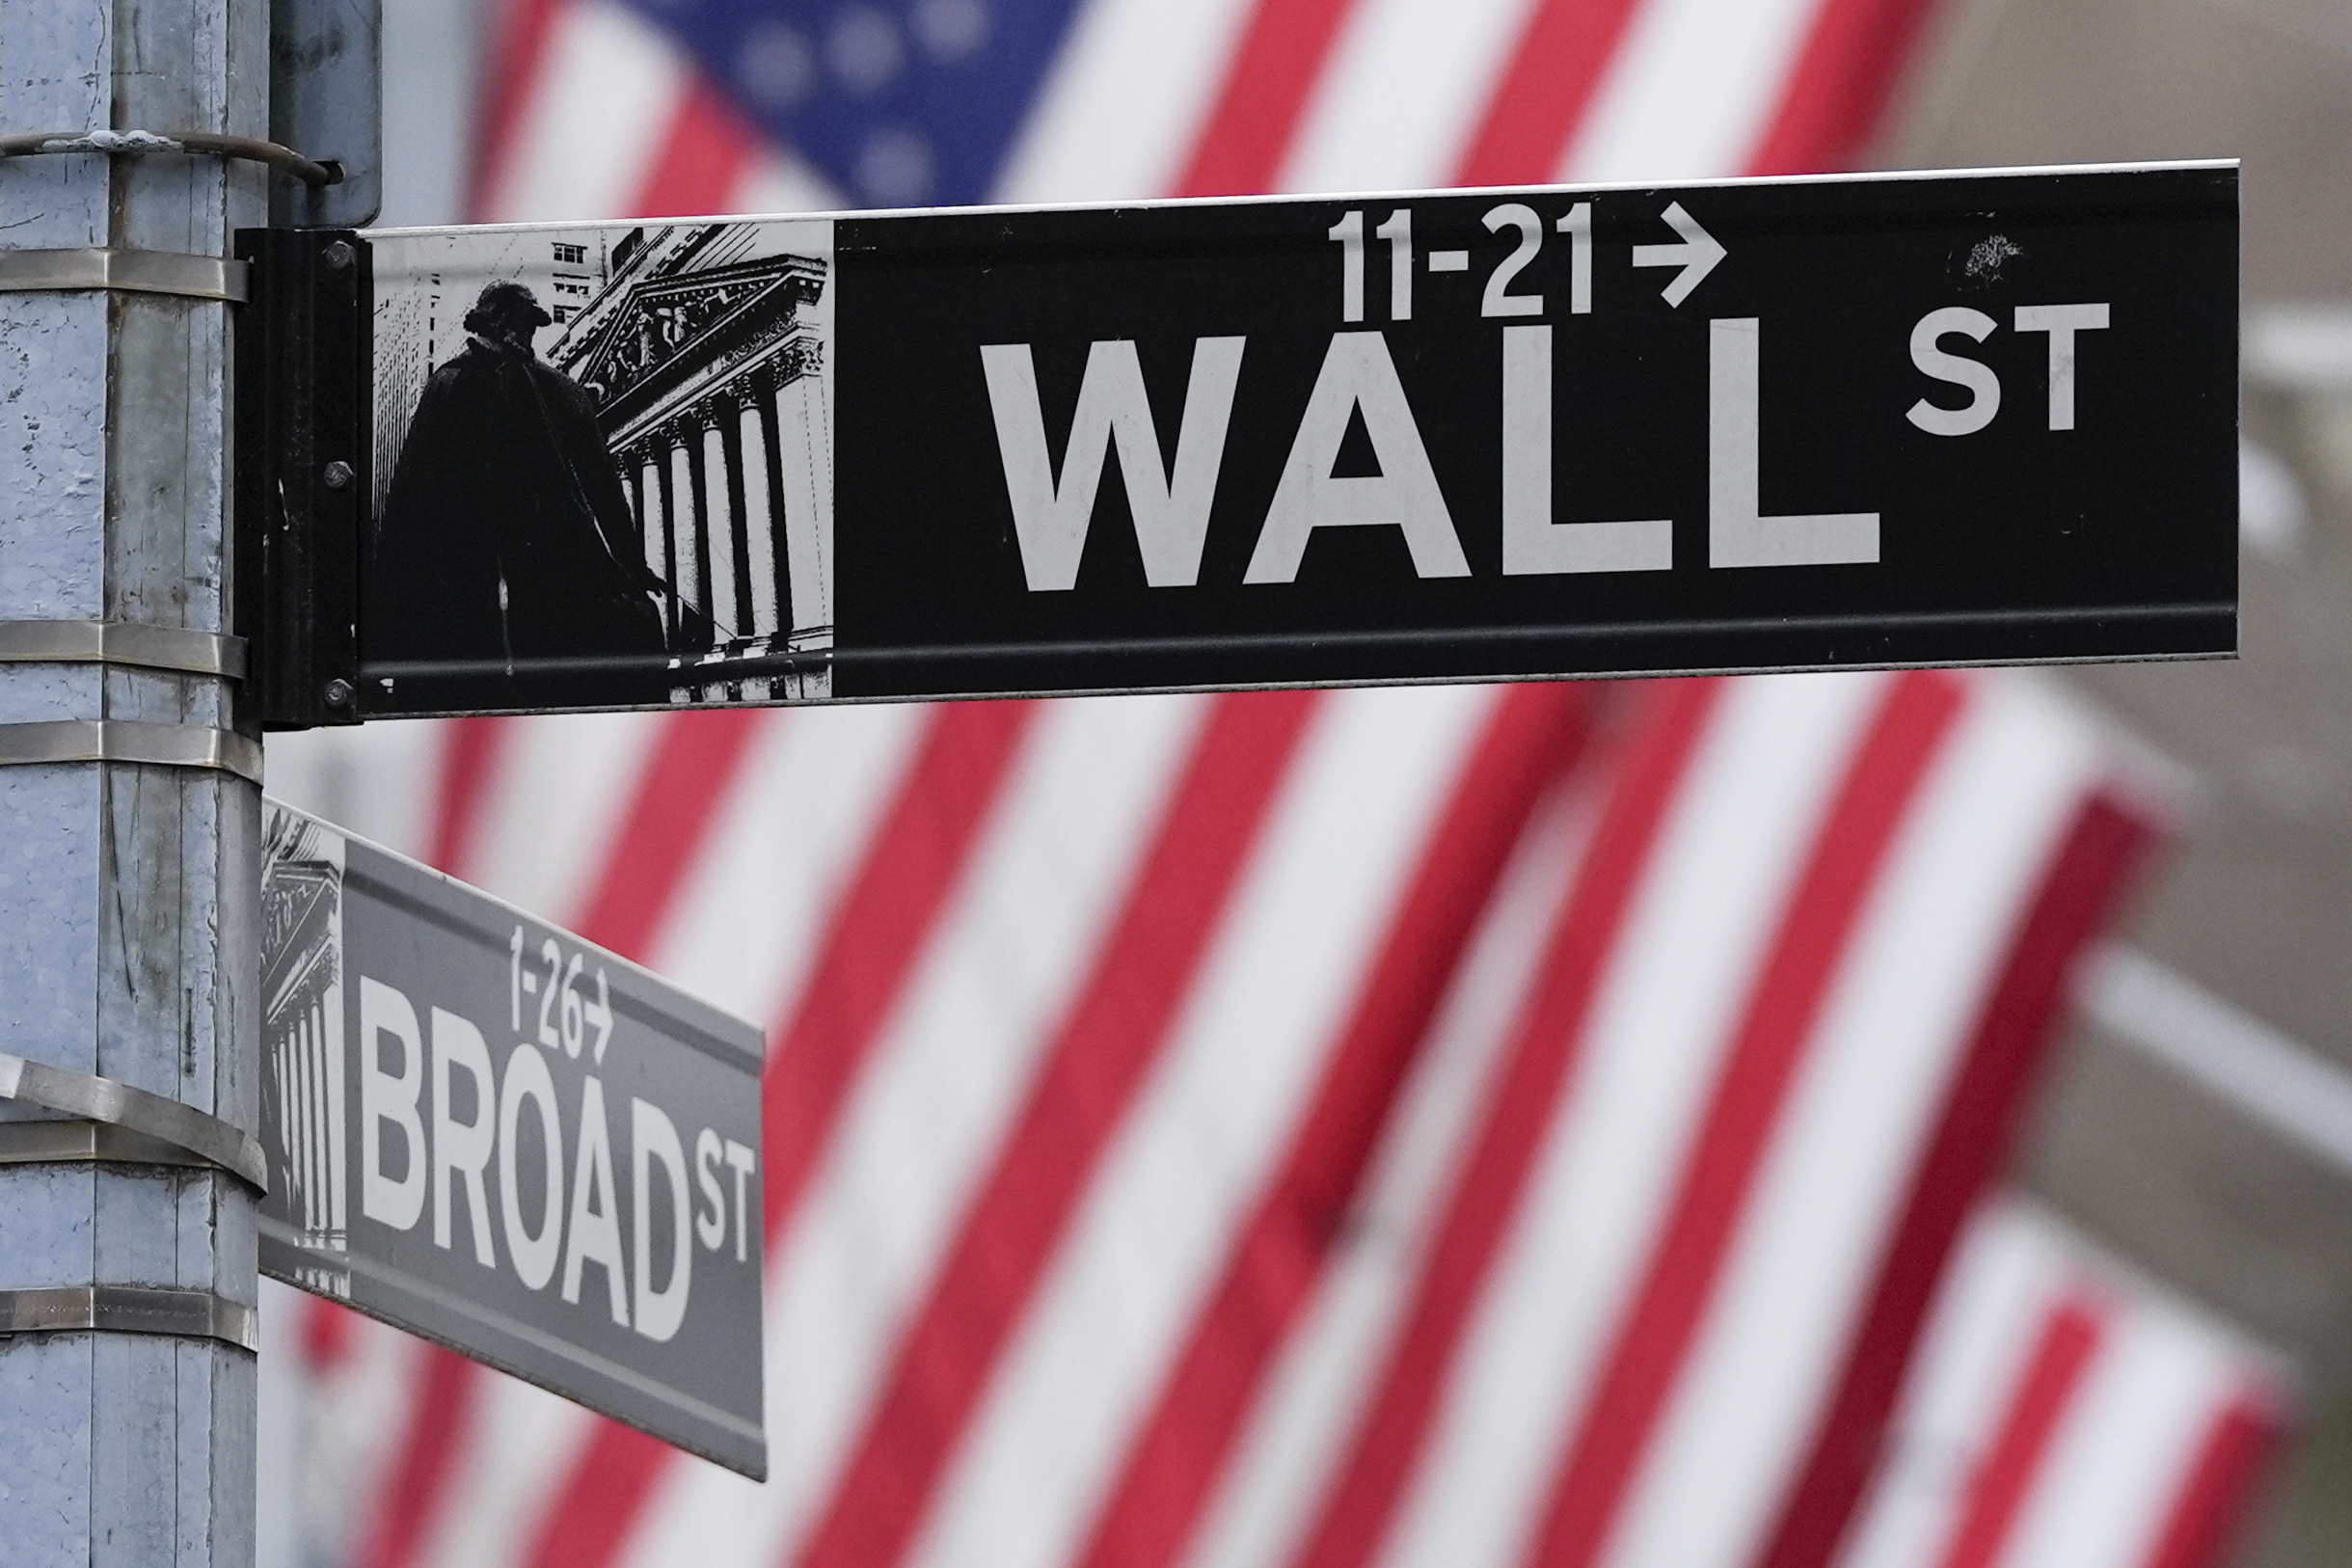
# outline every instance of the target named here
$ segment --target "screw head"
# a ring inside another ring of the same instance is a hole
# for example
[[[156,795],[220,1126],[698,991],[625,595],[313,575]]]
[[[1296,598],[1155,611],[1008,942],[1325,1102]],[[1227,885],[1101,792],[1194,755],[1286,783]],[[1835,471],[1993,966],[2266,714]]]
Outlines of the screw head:
[[[324,482],[329,489],[341,490],[349,487],[355,478],[355,473],[350,464],[341,460],[334,460],[325,465],[322,474]]]
[[[326,246],[322,252],[323,259],[330,268],[338,271],[346,269],[352,265],[356,258],[356,254],[350,243],[338,239]]]
[[[328,707],[340,709],[349,705],[355,694],[353,686],[345,679],[338,677],[327,682],[323,689],[323,695]]]

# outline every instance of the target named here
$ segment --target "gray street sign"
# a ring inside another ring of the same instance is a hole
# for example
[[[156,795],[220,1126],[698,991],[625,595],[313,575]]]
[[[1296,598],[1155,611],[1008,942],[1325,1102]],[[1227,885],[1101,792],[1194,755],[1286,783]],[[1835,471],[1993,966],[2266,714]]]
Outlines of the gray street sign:
[[[271,1167],[259,1246],[263,1272],[443,1343],[754,1478],[764,1478],[759,1032],[616,957],[437,873],[274,801],[265,804],[263,1136]]]

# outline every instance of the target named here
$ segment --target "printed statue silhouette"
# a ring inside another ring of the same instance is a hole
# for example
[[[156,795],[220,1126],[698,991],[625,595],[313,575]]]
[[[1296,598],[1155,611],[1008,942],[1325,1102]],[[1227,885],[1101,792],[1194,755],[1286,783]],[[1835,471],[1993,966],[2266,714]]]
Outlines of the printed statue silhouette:
[[[656,598],[666,586],[643,563],[639,529],[587,390],[536,356],[532,335],[553,320],[527,285],[505,280],[486,285],[464,320],[469,342],[428,378],[402,446],[376,533],[367,581],[368,661],[417,664],[397,679],[428,689],[443,679],[504,676],[515,684],[518,702],[557,700],[570,685],[610,694],[629,670],[641,670],[654,701],[666,685],[664,633]]]

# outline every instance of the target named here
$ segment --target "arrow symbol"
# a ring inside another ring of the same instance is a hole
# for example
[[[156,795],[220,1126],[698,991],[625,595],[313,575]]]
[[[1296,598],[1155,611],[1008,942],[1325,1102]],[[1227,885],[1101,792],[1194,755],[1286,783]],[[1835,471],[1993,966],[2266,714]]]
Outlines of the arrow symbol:
[[[1726,249],[1677,203],[1670,203],[1662,216],[1682,237],[1683,243],[1635,246],[1633,253],[1634,267],[1678,267],[1683,270],[1663,289],[1663,297],[1670,307],[1679,307],[1727,255]]]

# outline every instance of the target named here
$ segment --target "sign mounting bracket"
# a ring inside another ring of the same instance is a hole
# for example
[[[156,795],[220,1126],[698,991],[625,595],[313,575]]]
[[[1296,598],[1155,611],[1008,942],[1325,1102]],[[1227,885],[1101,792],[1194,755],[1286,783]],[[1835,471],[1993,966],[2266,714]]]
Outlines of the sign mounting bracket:
[[[240,230],[236,254],[250,263],[254,307],[238,316],[235,501],[239,580],[260,588],[240,598],[241,632],[254,644],[247,692],[265,730],[356,722],[358,581],[361,539],[372,491],[371,394],[373,378],[370,246],[349,230]]]

